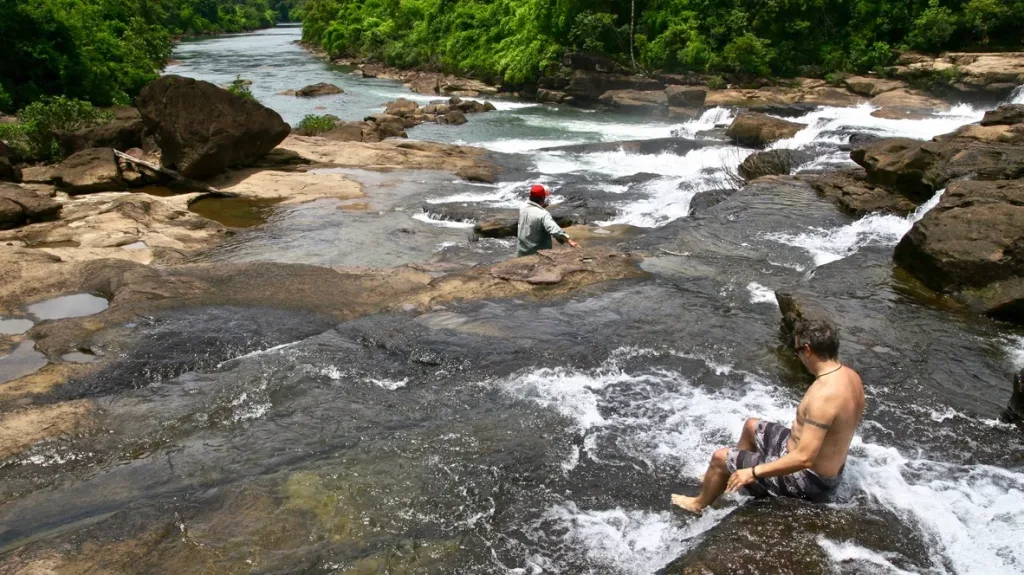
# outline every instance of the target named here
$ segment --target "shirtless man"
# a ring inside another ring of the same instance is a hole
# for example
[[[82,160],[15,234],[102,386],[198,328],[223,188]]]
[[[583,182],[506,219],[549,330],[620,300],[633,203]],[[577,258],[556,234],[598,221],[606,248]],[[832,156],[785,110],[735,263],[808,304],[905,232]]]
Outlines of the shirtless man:
[[[782,425],[752,418],[747,420],[736,449],[722,448],[715,452],[703,480],[701,492],[696,498],[672,494],[672,504],[698,514],[724,493],[742,490],[755,497],[784,496],[820,501],[830,495],[840,483],[850,445],[865,408],[865,397],[860,377],[851,369],[842,365],[838,359],[839,342],[835,330],[824,320],[804,320],[797,325],[793,347],[807,370],[817,376],[800,404],[791,430]]]

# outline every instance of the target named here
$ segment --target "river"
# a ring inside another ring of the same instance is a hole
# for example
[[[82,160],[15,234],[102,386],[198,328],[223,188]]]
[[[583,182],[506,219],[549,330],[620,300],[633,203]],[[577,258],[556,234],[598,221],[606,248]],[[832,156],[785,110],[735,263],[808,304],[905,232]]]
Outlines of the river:
[[[892,249],[920,213],[904,218],[874,214],[856,221],[802,188],[750,186],[699,218],[688,215],[691,198],[714,188],[749,151],[718,141],[681,155],[545,151],[552,146],[667,137],[675,131],[692,136],[730,122],[731,111],[716,109],[685,125],[500,99],[495,112],[473,116],[465,126],[421,126],[410,131],[410,138],[486,146],[509,170],[496,185],[470,185],[431,173],[371,174],[353,170],[377,205],[368,214],[347,213],[326,200],[277,210],[268,223],[196,258],[204,262],[265,260],[330,265],[395,265],[417,261],[484,261],[508,256],[506,240],[467,241],[465,226],[433,216],[430,205],[516,206],[527,182],[549,182],[560,197],[586,196],[609,213],[602,225],[627,224],[640,230],[622,245],[659,254],[643,262],[649,279],[624,281],[549,302],[506,300],[446,306],[424,314],[385,314],[343,323],[307,312],[252,308],[195,308],[133,326],[134,347],[92,378],[69,384],[101,405],[105,432],[51,442],[1,464],[0,550],[9,555],[30,548],[104,557],[112,572],[647,574],[687,555],[721,572],[1005,574],[1024,573],[1024,435],[997,420],[1009,397],[1011,373],[1024,367],[1024,330],[965,313],[928,293],[891,264]],[[669,493],[693,493],[713,449],[735,442],[747,416],[788,423],[809,380],[779,340],[775,289],[812,294],[841,328],[843,360],[863,374],[869,402],[836,502],[818,506],[727,498],[698,519],[669,509]],[[253,94],[293,124],[310,112],[360,119],[400,96],[426,101],[394,82],[356,77],[296,47],[297,27],[182,42],[168,71],[223,84],[239,77],[251,79]],[[806,170],[848,163],[842,145],[853,131],[928,138],[980,119],[983,111],[962,105],[928,120],[880,120],[868,108],[820,109],[799,120],[810,126],[778,147],[800,147],[815,153]],[[277,93],[324,80],[341,85],[343,95],[306,101]]]

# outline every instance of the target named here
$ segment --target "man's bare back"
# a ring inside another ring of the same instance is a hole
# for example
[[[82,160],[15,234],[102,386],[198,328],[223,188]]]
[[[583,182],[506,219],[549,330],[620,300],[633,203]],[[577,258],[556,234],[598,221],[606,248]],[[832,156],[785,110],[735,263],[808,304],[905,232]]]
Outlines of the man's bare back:
[[[793,341],[794,352],[815,379],[800,403],[792,428],[755,418],[747,419],[736,448],[721,448],[714,453],[703,477],[700,494],[694,497],[673,494],[671,503],[698,514],[726,491],[744,490],[753,496],[791,496],[817,501],[828,497],[839,485],[851,443],[864,412],[865,398],[861,380],[854,370],[844,366],[838,359],[839,341],[835,329],[824,320],[803,320],[796,328]]]
[[[863,386],[859,375],[853,370],[844,366],[834,373],[818,378],[808,390],[797,409],[797,416],[792,426],[792,433],[787,443],[787,451],[796,453],[805,425],[827,430],[811,469],[823,477],[836,477],[844,467],[851,442],[862,418],[865,406],[865,398]],[[835,417],[829,426],[808,418],[808,414],[814,411],[821,411],[822,404],[832,404],[835,409]]]

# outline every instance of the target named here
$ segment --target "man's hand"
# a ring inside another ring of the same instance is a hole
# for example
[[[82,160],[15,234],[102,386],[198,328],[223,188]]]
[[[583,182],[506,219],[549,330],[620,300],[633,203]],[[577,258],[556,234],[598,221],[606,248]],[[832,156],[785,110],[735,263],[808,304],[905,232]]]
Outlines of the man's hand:
[[[730,493],[736,492],[755,481],[755,480],[752,468],[747,468],[741,469],[731,475],[727,487],[727,492]]]
[[[580,244],[571,239],[568,239],[567,242],[570,247],[575,248],[579,248]]]

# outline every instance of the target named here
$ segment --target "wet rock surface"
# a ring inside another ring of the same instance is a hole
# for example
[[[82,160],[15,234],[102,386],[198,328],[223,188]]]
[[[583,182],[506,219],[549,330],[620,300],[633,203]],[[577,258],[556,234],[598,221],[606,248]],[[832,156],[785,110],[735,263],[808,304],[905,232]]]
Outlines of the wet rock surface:
[[[983,311],[1024,323],[1024,225],[1024,181],[960,181],[950,184],[936,207],[923,217],[903,239],[896,248],[894,255],[896,261],[934,289],[949,292],[968,290],[975,293],[968,298]]]
[[[289,135],[290,128],[276,112],[252,100],[244,99],[210,83],[168,74],[145,87],[137,99],[136,104],[148,130],[154,134],[162,153],[161,160],[163,166],[177,171],[189,178],[201,179],[213,176],[231,167],[243,167],[258,161]]]
[[[901,193],[890,188],[869,182],[865,171],[861,169],[848,169],[839,171],[817,174],[799,175],[799,179],[808,182],[818,192],[835,203],[844,212],[860,217],[875,213],[891,213],[905,216],[915,210],[919,204]]]
[[[776,175],[789,175],[801,165],[813,159],[810,153],[797,150],[780,149],[758,152],[750,155],[738,167],[738,174],[746,180],[753,180],[763,176]]]

